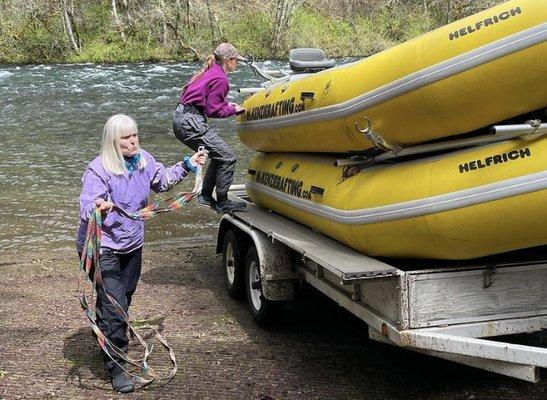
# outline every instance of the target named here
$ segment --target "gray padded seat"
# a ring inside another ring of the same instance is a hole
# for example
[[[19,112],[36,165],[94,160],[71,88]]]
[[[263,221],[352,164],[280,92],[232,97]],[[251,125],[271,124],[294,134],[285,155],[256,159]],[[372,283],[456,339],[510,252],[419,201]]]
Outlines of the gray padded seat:
[[[335,67],[335,59],[327,59],[323,50],[314,48],[299,48],[297,49],[292,49],[289,53],[289,62],[291,70],[298,72],[315,72],[329,68]]]

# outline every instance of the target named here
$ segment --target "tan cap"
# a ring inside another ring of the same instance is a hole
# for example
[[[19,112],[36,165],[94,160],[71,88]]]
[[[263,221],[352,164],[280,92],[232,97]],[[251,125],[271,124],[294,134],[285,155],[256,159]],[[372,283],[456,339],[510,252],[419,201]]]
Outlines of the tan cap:
[[[232,44],[228,43],[222,43],[217,46],[213,53],[217,59],[218,60],[226,60],[231,58],[235,58],[241,61],[246,61],[246,59],[238,54],[236,49]]]

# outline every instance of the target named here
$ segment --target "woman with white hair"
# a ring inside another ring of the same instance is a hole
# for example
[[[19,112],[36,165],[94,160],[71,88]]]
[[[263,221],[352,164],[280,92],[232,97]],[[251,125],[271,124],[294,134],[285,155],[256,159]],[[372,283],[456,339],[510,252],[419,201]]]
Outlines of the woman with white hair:
[[[199,146],[203,146],[208,150],[211,161],[205,175],[201,194],[198,199],[198,203],[212,208],[219,212],[226,212],[244,209],[246,204],[239,201],[232,201],[228,199],[228,190],[233,180],[233,176],[237,159],[233,150],[226,142],[219,137],[218,132],[207,124],[207,118],[225,118],[244,112],[243,108],[238,104],[226,101],[226,97],[229,91],[229,84],[227,73],[235,71],[239,60],[244,60],[237,52],[234,46],[228,43],[221,43],[207,59],[202,69],[195,74],[183,88],[178,105],[173,114],[173,128],[175,136],[182,142],[193,150],[197,150]],[[214,188],[216,192],[216,201],[213,197]]]
[[[99,208],[103,216],[100,256],[100,265],[102,277],[102,286],[97,284],[96,317],[98,327],[113,344],[126,353],[129,341],[126,332],[127,327],[123,317],[117,312],[112,302],[106,297],[105,290],[127,312],[141,272],[142,250],[144,235],[144,221],[132,219],[116,210],[114,205],[130,213],[139,211],[146,206],[150,191],[162,192],[170,189],[205,162],[206,155],[203,151],[195,153],[192,157],[185,156],[183,160],[169,168],[156,161],[151,154],[140,148],[137,124],[130,116],[118,114],[109,118],[105,125],[102,137],[101,154],[89,163],[85,171],[82,180],[83,184],[80,199],[80,220],[77,238],[77,248],[79,253],[83,252],[88,220],[95,207]],[[104,353],[105,365],[114,389],[120,392],[129,392],[134,390],[134,385],[121,366],[125,362],[121,359],[112,360]]]

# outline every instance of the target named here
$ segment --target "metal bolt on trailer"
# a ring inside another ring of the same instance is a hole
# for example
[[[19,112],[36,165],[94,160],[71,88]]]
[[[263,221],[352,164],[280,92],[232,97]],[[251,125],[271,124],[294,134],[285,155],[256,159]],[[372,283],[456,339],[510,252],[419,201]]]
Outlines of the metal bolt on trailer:
[[[251,312],[259,324],[267,324],[279,313],[279,305],[294,298],[294,284],[297,279],[307,282],[368,324],[369,338],[459,363],[532,382],[538,382],[540,368],[547,368],[547,349],[485,339],[496,336],[537,332],[547,327],[547,255],[533,260],[519,260],[492,265],[478,264],[434,267],[391,265],[359,253],[340,243],[302,225],[248,202],[245,212],[223,215],[218,231],[217,253],[227,248],[227,240],[236,251],[240,261],[234,262],[233,252],[224,255],[224,269],[239,280],[236,284],[246,292]],[[238,186],[230,193],[246,200],[243,184]],[[229,294],[233,280],[227,283]]]

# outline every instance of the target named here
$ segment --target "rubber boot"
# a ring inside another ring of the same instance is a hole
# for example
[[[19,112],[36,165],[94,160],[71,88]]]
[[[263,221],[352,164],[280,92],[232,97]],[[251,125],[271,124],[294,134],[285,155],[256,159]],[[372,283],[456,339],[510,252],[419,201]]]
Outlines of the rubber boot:
[[[134,385],[130,378],[129,377],[125,372],[123,372],[116,375],[111,378],[111,384],[114,390],[115,390],[121,393],[128,393],[134,391]]]
[[[215,200],[212,196],[213,195],[209,194],[202,192],[198,197],[196,202],[200,205],[212,208],[214,210],[216,210],[216,204],[217,204]]]
[[[217,212],[222,213],[230,212],[233,211],[238,211],[242,210],[246,208],[246,203],[242,201],[233,201],[229,200],[227,197],[221,198],[217,201],[216,208]]]

